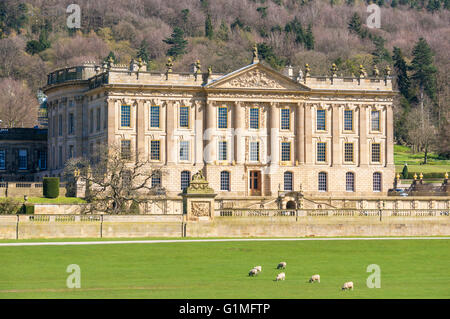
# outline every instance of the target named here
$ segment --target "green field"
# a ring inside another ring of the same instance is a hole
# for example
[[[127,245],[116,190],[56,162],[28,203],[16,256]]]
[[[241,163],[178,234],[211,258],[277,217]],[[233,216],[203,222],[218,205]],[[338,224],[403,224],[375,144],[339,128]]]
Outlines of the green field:
[[[415,172],[418,176],[421,172],[424,173],[442,173],[442,178],[446,172],[450,172],[450,160],[439,159],[435,153],[429,153],[428,158],[428,164],[422,166],[424,156],[423,152],[413,154],[408,146],[394,145],[394,157],[396,168],[396,172],[401,173],[403,168],[404,164],[407,163],[409,172]]]
[[[450,257],[449,240],[444,239],[422,240],[403,240],[308,241],[220,242],[137,244],[15,247],[0,247],[0,298],[304,298],[450,298]],[[68,264],[78,264],[81,269],[81,289],[66,289],[67,269]],[[366,285],[367,274],[366,269],[369,264],[378,264],[381,268],[381,288],[369,289]],[[277,272],[276,265],[281,261],[287,261],[286,281],[274,282]],[[255,278],[248,277],[248,271],[255,265],[262,265],[263,272]],[[354,281],[355,291],[341,291],[340,287],[346,281]],[[308,284],[311,274],[321,274],[321,283]]]

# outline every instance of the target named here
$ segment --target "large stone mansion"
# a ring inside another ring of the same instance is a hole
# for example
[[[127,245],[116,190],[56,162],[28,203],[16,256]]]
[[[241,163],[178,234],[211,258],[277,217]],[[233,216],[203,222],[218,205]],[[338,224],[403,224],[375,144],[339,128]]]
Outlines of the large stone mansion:
[[[142,62],[133,60],[129,65],[114,65],[111,61],[98,66],[92,63],[56,71],[49,74],[44,92],[48,97],[48,168],[51,175],[60,174],[68,157],[91,156],[99,145],[119,145],[124,155],[137,151],[162,170],[163,174],[151,180],[154,185],[161,184],[171,196],[178,196],[189,183],[193,174],[201,169],[219,198],[240,199],[244,197],[265,198],[276,197],[280,191],[301,191],[306,195],[317,197],[339,196],[343,197],[374,196],[385,195],[394,182],[393,133],[393,98],[395,94],[388,69],[380,76],[377,69],[369,78],[363,68],[357,77],[339,77],[334,65],[329,76],[311,77],[309,66],[295,75],[289,66],[282,74],[261,63],[254,51],[252,64],[227,74],[216,74],[211,71],[202,72],[198,61],[190,73],[175,73],[169,60],[166,72],[149,72]]]

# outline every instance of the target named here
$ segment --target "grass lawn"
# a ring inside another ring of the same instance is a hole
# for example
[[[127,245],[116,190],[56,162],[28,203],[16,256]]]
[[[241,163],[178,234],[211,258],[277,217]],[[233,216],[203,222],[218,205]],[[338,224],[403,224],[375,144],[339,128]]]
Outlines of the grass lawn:
[[[216,242],[66,246],[0,247],[0,298],[303,298],[450,298],[450,257],[449,240],[444,239],[424,240],[405,240],[344,241],[270,242]],[[81,269],[81,289],[66,289],[66,267],[71,264],[78,264]],[[366,269],[369,264],[378,264],[381,268],[381,289],[369,289],[366,285],[367,274]],[[273,281],[280,270],[275,269],[279,261],[287,261],[286,280],[282,282]],[[248,277],[248,271],[255,265],[262,265],[263,272],[255,278]],[[355,291],[341,291],[340,287],[346,281],[354,281]],[[321,283],[308,284],[311,274],[321,274]]]
[[[450,160],[443,160],[439,159],[435,153],[430,153],[428,157],[428,164],[422,166],[421,163],[423,162],[424,154],[423,152],[413,154],[409,147],[398,145],[394,145],[394,157],[396,168],[396,172],[401,173],[404,165],[406,162],[408,165],[408,172],[416,172],[419,176],[420,172],[425,173],[432,173],[430,172],[442,173],[442,178],[445,172],[450,172]]]

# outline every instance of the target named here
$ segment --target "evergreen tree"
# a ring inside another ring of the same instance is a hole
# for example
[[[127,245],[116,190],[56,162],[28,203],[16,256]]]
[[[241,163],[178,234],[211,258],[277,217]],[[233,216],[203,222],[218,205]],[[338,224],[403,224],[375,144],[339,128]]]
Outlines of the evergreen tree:
[[[163,42],[170,45],[170,47],[167,51],[166,56],[172,56],[175,60],[175,58],[184,54],[188,42],[184,38],[184,33],[182,29],[178,27],[175,27],[173,31],[173,32],[169,38],[163,40]]]
[[[298,43],[304,43],[305,41],[305,35],[301,22],[295,17],[292,21],[286,24],[285,28],[285,32],[288,33],[294,33],[296,36],[295,42]]]
[[[211,20],[210,14],[207,14],[207,16],[205,22],[205,36],[212,40],[214,32],[213,30],[213,26]]]
[[[267,8],[269,7],[258,7],[257,9],[257,13],[258,11],[261,15],[261,18],[266,18],[267,16]]]
[[[434,100],[436,96],[436,80],[435,76],[437,71],[436,67],[433,64],[433,53],[427,42],[421,37],[416,44],[413,49],[413,59],[411,63],[411,69],[413,73],[411,78],[416,84],[419,89],[419,102],[423,104],[423,93],[427,94],[430,99]]]
[[[397,77],[396,76],[397,84],[398,88],[403,97],[408,101],[410,101],[412,96],[411,91],[411,82],[409,77],[407,73],[408,67],[405,60],[402,52],[400,48],[394,46],[393,54],[394,66]]]
[[[350,6],[353,6],[355,4],[355,0],[346,0],[346,4]]]
[[[217,38],[223,41],[228,41],[229,39],[229,29],[227,25],[224,21],[222,21],[218,31],[217,34]]]
[[[441,3],[440,0],[429,0],[427,5],[426,7],[427,11],[434,13],[434,12],[439,11],[441,7]]]
[[[392,0],[391,5],[392,8],[396,8],[398,5],[398,0]]]
[[[361,19],[357,13],[355,12],[351,18],[349,23],[348,25],[348,29],[352,32],[356,33],[357,35],[361,35],[362,29],[362,24]]]
[[[265,43],[260,43],[256,46],[258,47],[258,52],[262,59],[263,59],[273,67],[273,68],[278,69],[282,68],[285,64],[287,62],[283,59],[278,57],[273,51],[273,47]]]
[[[313,50],[314,48],[314,36],[312,30],[312,26],[313,25],[309,24],[306,32],[305,39],[305,48],[309,50]]]
[[[402,175],[403,179],[407,179],[408,177],[408,168],[406,163],[405,163],[402,171]]]
[[[388,50],[384,47],[385,42],[386,40],[380,36],[371,36],[372,40],[375,46],[375,50],[371,54],[374,55],[373,64],[378,64],[383,61],[391,62],[391,57]]]
[[[105,61],[109,61],[110,57],[111,57],[114,64],[117,63],[117,59],[114,53],[115,52],[110,51],[108,55],[104,60]]]
[[[148,50],[148,45],[145,39],[141,42],[141,43],[138,49],[137,56],[137,58],[141,58],[142,60],[148,64],[150,59],[150,56]]]

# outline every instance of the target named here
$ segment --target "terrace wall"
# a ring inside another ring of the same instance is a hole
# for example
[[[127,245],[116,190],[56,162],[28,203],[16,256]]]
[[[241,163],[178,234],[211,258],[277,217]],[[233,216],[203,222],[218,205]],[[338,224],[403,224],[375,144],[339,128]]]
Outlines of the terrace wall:
[[[358,214],[344,214],[340,216],[329,214],[304,215],[268,216],[229,216],[217,217],[209,221],[186,222],[183,215],[43,215],[6,215],[0,216],[0,239],[62,238],[105,238],[134,237],[276,237],[351,236],[450,236],[450,216],[439,212],[430,213],[422,212],[416,214],[406,213],[402,215],[381,215],[370,214],[362,216]]]

